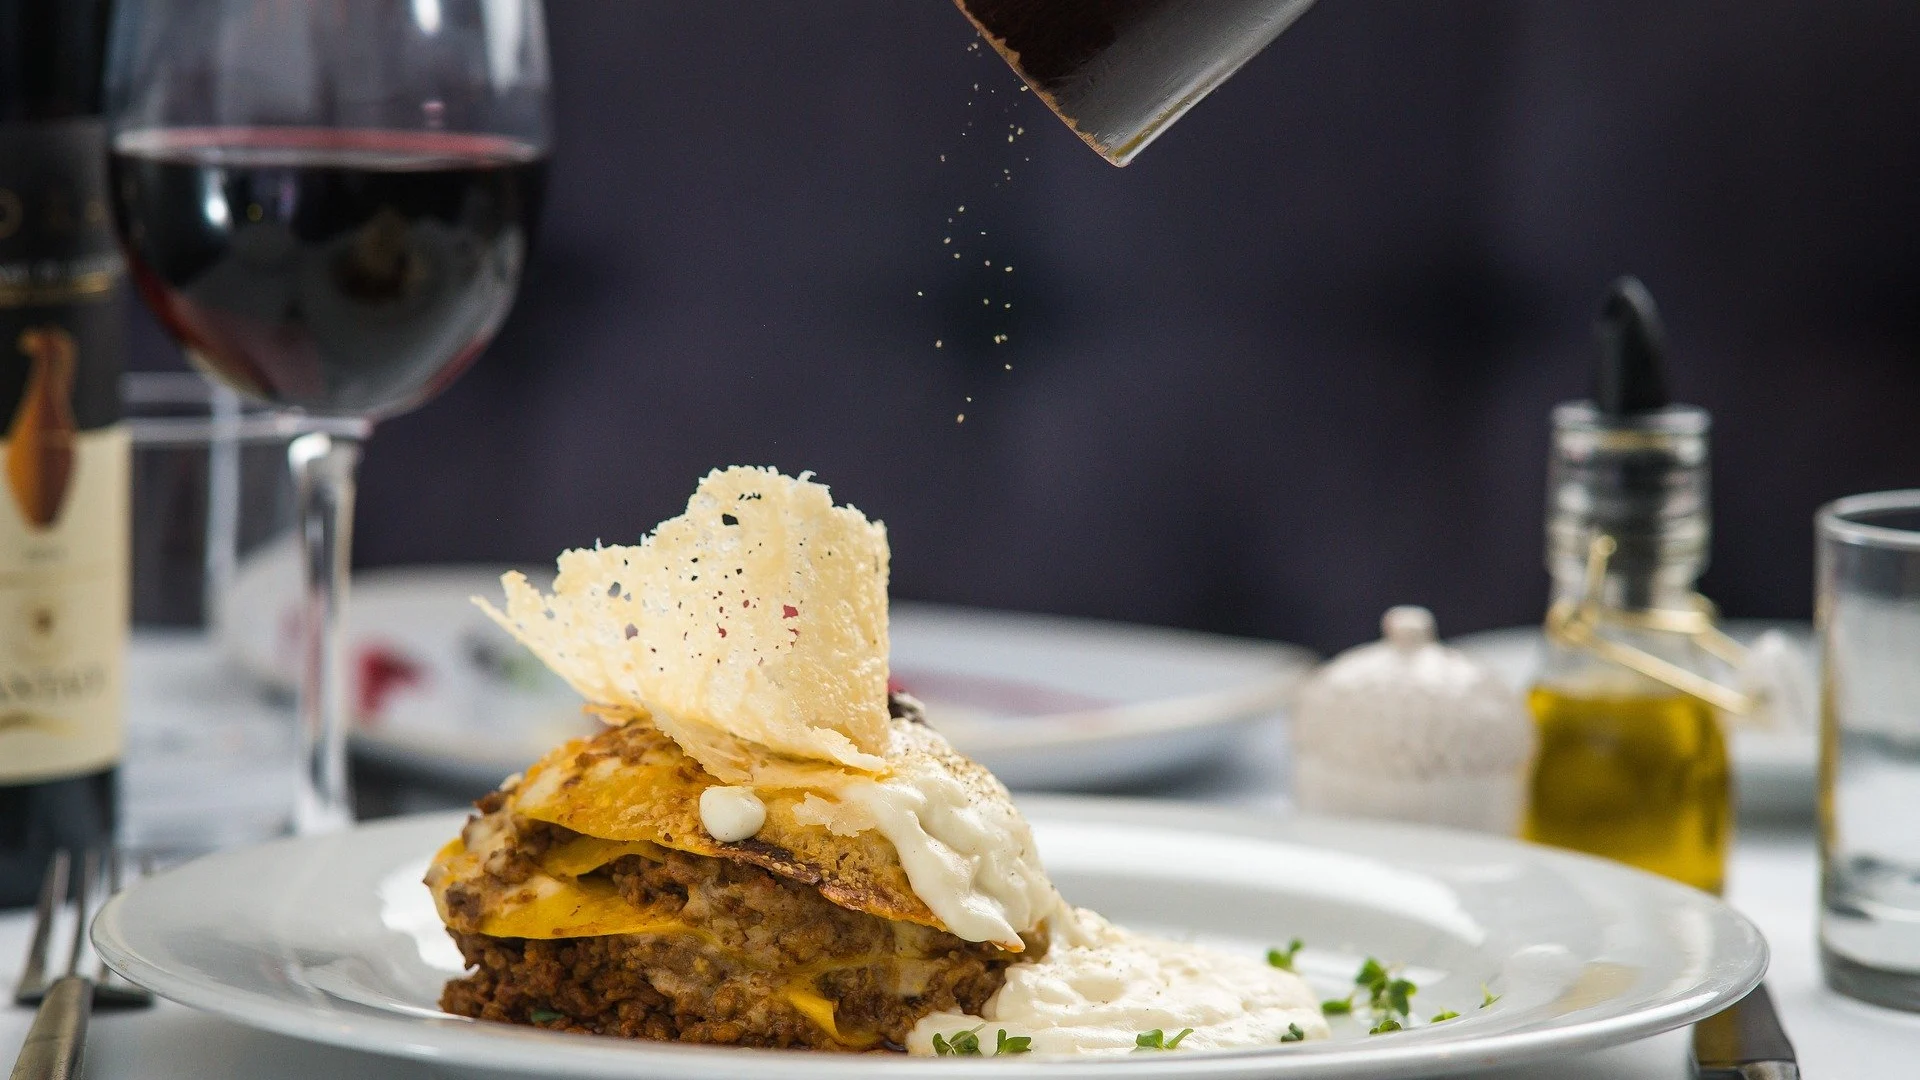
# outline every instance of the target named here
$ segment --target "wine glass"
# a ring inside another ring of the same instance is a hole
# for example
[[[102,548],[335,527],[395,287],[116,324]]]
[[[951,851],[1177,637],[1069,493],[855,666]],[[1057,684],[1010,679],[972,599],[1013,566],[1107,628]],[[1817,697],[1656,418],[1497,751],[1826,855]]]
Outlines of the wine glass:
[[[297,832],[327,831],[352,820],[345,754],[346,707],[342,634],[358,448],[378,419],[414,408],[444,388],[483,350],[507,313],[520,281],[539,204],[550,137],[548,58],[540,0],[118,0],[112,29],[106,86],[114,215],[138,293],[203,372],[250,397],[303,413],[309,433],[291,443],[304,583],[298,713],[306,775],[294,809]]]

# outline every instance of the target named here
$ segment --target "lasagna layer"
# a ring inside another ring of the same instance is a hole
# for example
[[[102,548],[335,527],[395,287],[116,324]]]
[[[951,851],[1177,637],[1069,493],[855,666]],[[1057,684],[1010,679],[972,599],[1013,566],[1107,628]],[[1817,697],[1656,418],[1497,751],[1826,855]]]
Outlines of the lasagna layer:
[[[754,864],[640,843],[611,843],[513,813],[504,794],[496,793],[480,803],[482,813],[436,863],[435,891],[452,935],[474,971],[447,984],[441,1004],[447,1011],[476,1018],[630,1037],[753,1046],[851,1050],[904,1046],[915,1022],[934,1011],[977,1012],[1004,981],[1004,969],[1015,954],[914,922],[888,919],[836,905],[812,887]]]

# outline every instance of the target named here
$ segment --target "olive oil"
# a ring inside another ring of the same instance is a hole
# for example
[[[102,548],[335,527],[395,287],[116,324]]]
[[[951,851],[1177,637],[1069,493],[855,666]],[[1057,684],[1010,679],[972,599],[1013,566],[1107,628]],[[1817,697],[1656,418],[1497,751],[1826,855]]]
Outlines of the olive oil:
[[[1545,627],[1551,645],[1545,665],[1528,698],[1539,736],[1524,834],[1530,839],[1618,860],[1708,891],[1721,890],[1732,829],[1731,778],[1719,707],[1745,708],[1744,700],[1715,681],[1715,662],[1728,663],[1726,643],[1714,627],[1715,610],[1694,588],[1707,562],[1711,531],[1709,496],[1709,415],[1700,408],[1672,403],[1666,388],[1664,332],[1652,297],[1638,280],[1623,277],[1610,291],[1595,327],[1598,349],[1592,401],[1566,403],[1555,409],[1548,486],[1547,565],[1555,584]]]
[[[1663,688],[1623,685],[1573,688],[1542,683],[1531,690],[1528,702],[1538,727],[1539,744],[1524,835],[1531,840],[1604,856],[1713,892],[1721,891],[1731,831],[1731,790],[1726,749],[1716,709],[1699,698]]]

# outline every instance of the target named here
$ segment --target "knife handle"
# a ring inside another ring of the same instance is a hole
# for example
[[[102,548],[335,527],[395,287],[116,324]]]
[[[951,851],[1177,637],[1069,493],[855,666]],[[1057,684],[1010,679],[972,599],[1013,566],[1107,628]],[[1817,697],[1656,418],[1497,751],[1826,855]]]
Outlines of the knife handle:
[[[1800,1074],[1796,1063],[1777,1061],[1755,1062],[1728,1068],[1698,1068],[1697,1077],[1701,1080],[1800,1080]]]
[[[86,1033],[92,1002],[93,987],[90,979],[81,976],[68,975],[57,980],[48,988],[11,1073],[11,1080],[80,1080]]]
[[[1764,983],[1739,1002],[1695,1024],[1693,1043],[1694,1070],[1699,1080],[1800,1080],[1793,1049],[1781,1026]]]

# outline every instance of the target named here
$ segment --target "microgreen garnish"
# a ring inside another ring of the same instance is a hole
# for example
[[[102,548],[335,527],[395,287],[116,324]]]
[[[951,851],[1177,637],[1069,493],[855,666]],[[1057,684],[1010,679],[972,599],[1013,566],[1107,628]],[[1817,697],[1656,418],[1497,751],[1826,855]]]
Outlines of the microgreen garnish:
[[[931,1042],[936,1056],[985,1056],[980,1043],[979,1032],[984,1028],[984,1023],[971,1029],[956,1032],[949,1036],[934,1033]],[[998,1029],[993,1055],[1030,1053],[1031,1036],[1009,1036],[1005,1028]]]
[[[530,1014],[530,1019],[534,1024],[547,1023],[558,1020],[563,1019],[565,1014],[553,1010],[541,1008],[532,1010]]]
[[[971,1029],[957,1032],[950,1036],[944,1037],[936,1033],[931,1040],[936,1056],[982,1056],[978,1034],[984,1024]]]
[[[1355,977],[1355,985],[1367,991],[1369,1008],[1376,1013],[1396,1014],[1405,1018],[1410,1014],[1411,998],[1417,991],[1417,986],[1409,980],[1395,977],[1390,970],[1370,956],[1365,961]]]
[[[1290,1023],[1286,1032],[1280,1036],[1280,1043],[1289,1043],[1303,1041],[1305,1037],[1305,1031],[1296,1023]]]
[[[1294,937],[1284,949],[1276,948],[1270,948],[1266,954],[1266,959],[1269,965],[1275,968],[1290,971],[1295,970],[1294,964],[1295,958],[1303,946],[1302,940]]]
[[[1503,995],[1494,994],[1484,983],[1482,987],[1483,993],[1483,1000],[1479,1008],[1484,1009],[1490,1007],[1502,998]]]
[[[1136,1052],[1140,1050],[1175,1050],[1183,1039],[1195,1030],[1189,1027],[1170,1037],[1166,1037],[1162,1029],[1153,1029],[1136,1035]]]
[[[1431,1018],[1430,1023],[1439,1023],[1457,1018],[1460,1014],[1455,1011],[1447,1010],[1436,1014]]]
[[[1397,1021],[1391,1018],[1387,1018],[1382,1020],[1370,1030],[1369,1035],[1377,1035],[1402,1030],[1402,1025]]]
[[[1386,1003],[1389,1010],[1405,1016],[1410,1015],[1410,999],[1417,991],[1417,986],[1408,980],[1402,978],[1390,980],[1386,988]]]
[[[1377,984],[1383,983],[1387,978],[1387,970],[1374,957],[1367,957],[1354,979],[1354,983],[1359,986],[1369,988]]]
[[[1353,1009],[1352,996],[1345,999],[1331,999],[1321,1002],[1322,1013],[1329,1016],[1350,1014]]]

